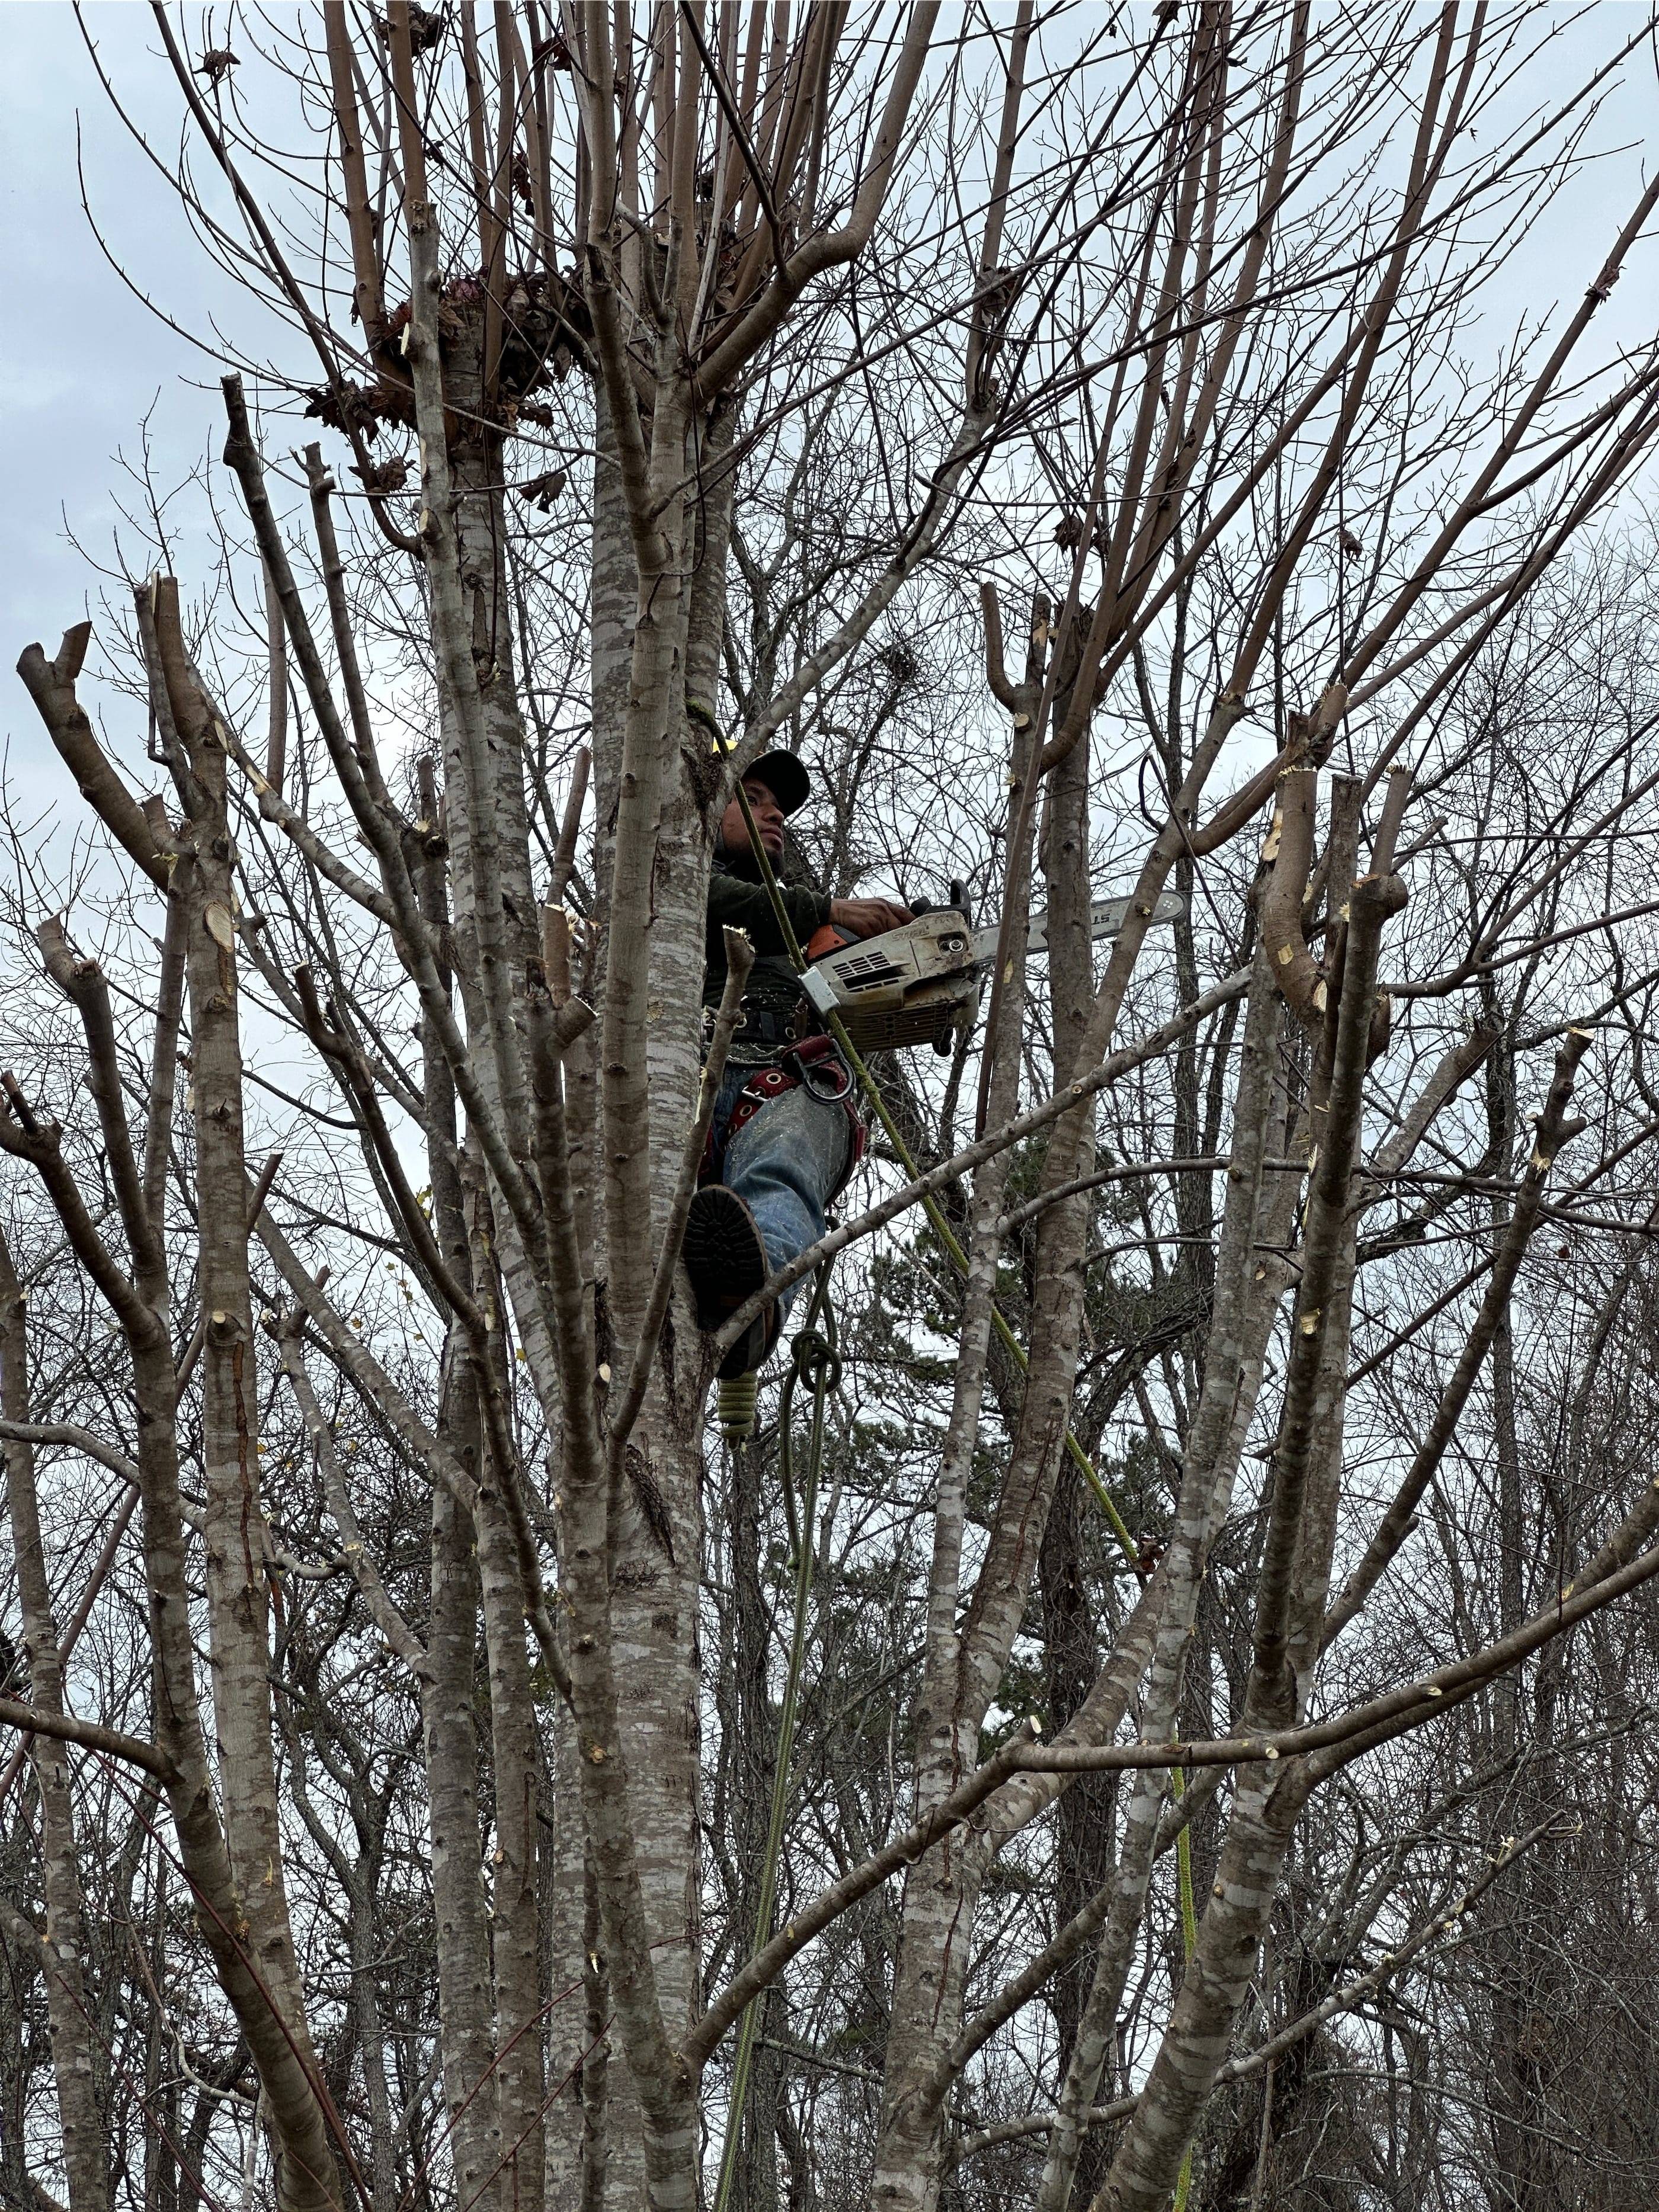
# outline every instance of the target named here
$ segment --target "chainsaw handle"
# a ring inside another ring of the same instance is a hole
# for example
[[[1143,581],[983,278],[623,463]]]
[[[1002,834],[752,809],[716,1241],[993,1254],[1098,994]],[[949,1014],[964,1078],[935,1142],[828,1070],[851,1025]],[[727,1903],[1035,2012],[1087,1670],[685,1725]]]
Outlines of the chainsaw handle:
[[[937,902],[924,900],[908,902],[913,915],[917,918],[939,911],[950,911],[960,914],[967,925],[971,928],[972,921],[971,907],[967,884],[960,879],[951,879],[949,887],[949,895],[945,900]]]

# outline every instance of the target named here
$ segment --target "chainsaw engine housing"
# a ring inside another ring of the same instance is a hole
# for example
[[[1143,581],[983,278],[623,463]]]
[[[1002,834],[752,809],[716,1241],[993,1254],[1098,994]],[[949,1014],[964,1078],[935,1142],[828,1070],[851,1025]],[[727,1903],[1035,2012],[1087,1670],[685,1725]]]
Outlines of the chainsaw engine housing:
[[[844,1023],[851,1042],[860,1053],[928,1043],[947,1051],[958,1033],[971,1025],[978,1012],[980,978],[969,925],[960,912],[942,908],[927,913],[893,931],[841,945],[814,960],[805,979],[807,998],[821,1013],[833,1008]]]

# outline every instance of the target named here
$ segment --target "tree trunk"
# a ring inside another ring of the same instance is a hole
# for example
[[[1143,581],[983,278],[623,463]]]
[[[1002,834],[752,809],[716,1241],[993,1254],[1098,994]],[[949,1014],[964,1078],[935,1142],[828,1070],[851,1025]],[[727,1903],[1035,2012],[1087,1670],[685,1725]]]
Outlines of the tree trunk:
[[[1067,1431],[1079,1340],[1082,1295],[1079,1255],[1089,1205],[1085,1195],[1050,1206],[1039,1218],[1026,1385],[988,1551],[957,1642],[941,1619],[929,1626],[939,1656],[931,1661],[951,1703],[918,1751],[918,1809],[945,1795],[975,1763],[979,1732],[999,1687],[1025,1607]],[[949,1838],[914,1868],[905,1887],[903,1938],[896,1983],[872,2203],[910,2212],[933,2212],[940,2185],[942,2106],[923,2088],[962,2026],[963,1993],[986,1856],[969,1833]],[[1081,742],[1060,766],[1051,782],[1042,856],[1048,891],[1048,945],[1057,1064],[1070,1065],[1085,1035],[1094,987],[1089,931],[1088,744]],[[1092,1103],[1052,1134],[1043,1180],[1061,1182],[1089,1172],[1095,1154]]]
[[[683,700],[717,671],[732,497],[729,471],[712,486],[697,514],[664,516],[686,549],[671,598],[659,580],[650,594],[657,635],[647,657],[651,683],[643,692],[638,658],[642,586],[602,406],[594,495],[592,678],[598,882],[609,881],[624,786],[623,745],[629,715],[659,714],[665,764],[654,820],[642,833],[653,849],[643,1000],[651,1223],[630,1219],[611,1188],[595,1258],[601,1279],[601,1358],[627,1358],[640,1316],[633,1291],[616,1281],[616,1264],[631,1245],[629,1280],[640,1280],[640,1253],[654,1261],[701,1073],[703,922],[710,855],[706,809],[718,781],[700,726],[685,724]],[[701,1339],[677,1294],[643,1408],[629,1440],[611,1556],[611,1613],[621,1731],[654,1973],[667,2032],[677,2039],[693,2015],[700,1994],[700,1672],[697,1602],[701,1564],[703,1403],[708,1380]],[[605,2203],[630,2211],[643,2197],[642,2130],[627,2069],[611,2068],[607,2088],[611,2118]],[[635,1150],[641,1132],[633,1126],[619,1141]],[[611,941],[604,938],[595,963],[611,960]],[[599,1159],[611,1151],[601,1124]]]
[[[46,1915],[40,1959],[46,1990],[69,2212],[107,2212],[111,2194],[85,1968],[85,1928],[70,1780],[70,1746],[39,1735],[33,1744],[33,1765],[40,1801],[42,1873]],[[64,1714],[63,1673],[40,1523],[33,1449],[27,1443],[8,1438],[3,1451],[29,1700],[48,1714]],[[25,1424],[31,1419],[24,1301],[5,1243],[0,1238],[0,1403],[9,1421]]]
[[[495,2174],[503,2152],[491,2021],[488,1908],[481,1877],[474,1668],[479,1600],[473,1534],[469,1517],[447,1489],[438,1487],[432,1497],[431,1595],[424,1707],[433,1893],[445,2097],[458,2197],[489,2212],[499,2200]]]
[[[275,2014],[288,2059],[307,2085],[306,2141],[296,2141],[272,2103],[271,2119],[278,2154],[277,2199],[284,2212],[311,2212],[337,2203],[337,2185],[286,1899],[273,1751],[269,1608],[257,1435],[258,1376],[247,1253],[249,1183],[244,1150],[234,864],[227,797],[228,735],[185,651],[175,582],[165,578],[159,586],[155,623],[167,707],[189,771],[182,780],[191,812],[172,886],[182,902],[191,1035],[191,1097],[194,1120],[203,1383],[204,1530],[215,1717],[224,1810],[222,1836],[234,1898],[230,1936],[258,1985],[258,2002]]]
[[[1551,1845],[1546,1841],[1519,1871],[1519,1898],[1505,1899],[1491,1941],[1495,1955],[1491,2053],[1492,2163],[1489,2187],[1492,2212],[1556,2212],[1567,2202],[1547,2085],[1556,2030],[1547,1980],[1552,1922],[1544,1876]],[[1506,1307],[1491,1348],[1492,1430],[1498,1477],[1498,1619],[1500,1635],[1518,1627],[1525,1613],[1525,1510],[1516,1415],[1514,1340]],[[1527,1765],[1516,1771],[1505,1802],[1505,1820],[1522,1832],[1540,1819],[1548,1784],[1538,1759],[1540,1742],[1526,1743],[1527,1669],[1517,1669],[1493,1688],[1495,1752],[1510,1766],[1526,1750],[1533,1754]],[[1507,1031],[1487,1062],[1488,1152],[1502,1175],[1514,1152],[1516,1135],[1513,1033]],[[1491,1201],[1493,1243],[1500,1243],[1511,1207],[1501,1196]],[[1534,1678],[1543,1691],[1543,1668]]]

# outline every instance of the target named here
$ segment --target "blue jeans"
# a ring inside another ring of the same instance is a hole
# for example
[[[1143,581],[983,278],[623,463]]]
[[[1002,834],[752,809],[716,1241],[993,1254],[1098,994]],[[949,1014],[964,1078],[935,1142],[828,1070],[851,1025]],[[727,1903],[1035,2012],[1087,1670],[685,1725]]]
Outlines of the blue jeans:
[[[774,1273],[817,1243],[825,1232],[825,1210],[848,1170],[853,1137],[846,1107],[816,1097],[802,1085],[769,1101],[746,1121],[725,1152],[719,1178],[747,1203],[765,1245],[769,1270]],[[716,1103],[713,1126],[717,1146],[723,1140],[726,1126],[752,1069],[727,1066]],[[785,1316],[805,1283],[805,1279],[783,1294],[779,1303]]]

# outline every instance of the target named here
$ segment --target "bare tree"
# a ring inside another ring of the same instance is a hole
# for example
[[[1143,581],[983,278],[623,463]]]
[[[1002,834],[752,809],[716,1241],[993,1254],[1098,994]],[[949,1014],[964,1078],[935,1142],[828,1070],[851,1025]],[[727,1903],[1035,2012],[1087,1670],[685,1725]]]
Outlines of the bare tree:
[[[88,718],[87,622],[19,669],[99,835],[15,867],[0,1363],[20,1645],[0,1718],[33,1736],[9,1835],[8,2188],[82,2206],[494,2207],[1376,2204],[1482,2183],[1493,2206],[1582,2202],[1643,2168],[1643,2131],[1548,2028],[1577,1999],[1540,1925],[1582,1866],[1603,2014],[1628,1996],[1616,1884],[1652,1884],[1643,1741],[1659,1501],[1638,1442],[1657,1112],[1643,1054],[1657,957],[1641,855],[1659,785],[1642,574],[1608,522],[1659,428],[1659,353],[1596,331],[1659,196],[1644,184],[1571,273],[1572,307],[1492,343],[1477,311],[1597,145],[1597,104],[1651,27],[1613,14],[1579,82],[1564,81],[1538,9],[1002,10],[392,6],[154,18],[188,136],[163,175],[226,272],[279,319],[278,363],[226,361],[222,583],[174,577],[160,534],[98,623],[113,714]],[[819,795],[793,854],[836,890],[969,878],[998,931],[981,1028],[867,1071],[873,1161],[834,1225],[710,1336],[699,1332],[678,1261],[750,952],[703,1009],[710,852],[737,775],[780,742],[812,762]],[[709,1382],[763,1300],[819,1282],[753,1443],[708,1430]],[[1640,2082],[1647,2046],[1607,2028],[1602,2076]],[[1451,1946],[1479,1949],[1479,1992],[1447,1976]],[[1103,965],[1092,902],[1126,894]]]

